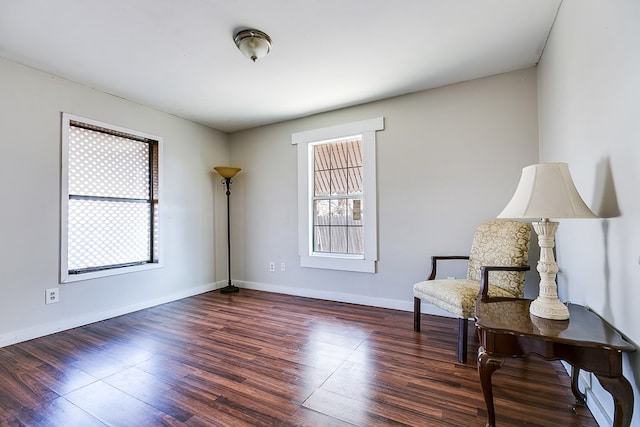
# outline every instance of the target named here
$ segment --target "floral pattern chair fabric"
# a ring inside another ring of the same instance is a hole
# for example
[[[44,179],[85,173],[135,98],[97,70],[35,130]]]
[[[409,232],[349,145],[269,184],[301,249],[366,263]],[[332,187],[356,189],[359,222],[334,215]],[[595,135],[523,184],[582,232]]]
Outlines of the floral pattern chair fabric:
[[[413,288],[414,298],[414,330],[420,332],[420,319],[421,301],[425,301],[455,315],[459,320],[458,343],[458,360],[466,364],[467,319],[474,316],[476,299],[481,296],[482,267],[503,267],[500,271],[490,271],[485,298],[522,298],[524,294],[524,286],[530,242],[531,231],[530,224],[511,220],[493,220],[479,225],[475,233],[469,256],[432,256],[432,270],[428,280],[416,283]],[[437,263],[452,259],[468,259],[467,275],[466,279],[437,279]],[[517,271],[505,270],[504,267],[514,267]]]

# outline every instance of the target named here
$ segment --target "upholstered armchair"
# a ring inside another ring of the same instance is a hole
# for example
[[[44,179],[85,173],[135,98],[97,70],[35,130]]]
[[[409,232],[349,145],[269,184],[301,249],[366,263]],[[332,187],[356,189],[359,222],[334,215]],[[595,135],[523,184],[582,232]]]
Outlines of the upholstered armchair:
[[[530,224],[511,220],[493,220],[479,225],[475,233],[469,256],[432,256],[431,261],[431,272],[427,280],[415,284],[413,288],[414,298],[414,330],[420,333],[421,301],[423,300],[444,310],[458,317],[458,339],[457,358],[462,363],[466,363],[467,349],[468,319],[474,316],[476,299],[487,301],[503,299],[520,298],[524,296],[525,273],[531,268],[527,264],[530,241],[531,229]],[[437,267],[439,262],[450,260],[468,260],[467,277],[463,279],[437,279]]]

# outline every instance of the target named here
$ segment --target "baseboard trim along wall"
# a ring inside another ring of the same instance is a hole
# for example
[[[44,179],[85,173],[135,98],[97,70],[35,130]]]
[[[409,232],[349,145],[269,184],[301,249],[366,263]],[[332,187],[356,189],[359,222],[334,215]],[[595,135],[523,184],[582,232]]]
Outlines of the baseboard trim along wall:
[[[280,286],[278,285],[244,281],[234,281],[234,285],[243,288],[285,294],[304,297],[356,304],[407,311],[413,311],[413,298],[409,301],[371,297],[360,295],[301,288]],[[427,304],[423,304],[421,313],[450,317],[454,317],[449,313],[438,308]]]
[[[224,286],[227,282],[219,282],[208,284],[158,298],[126,306],[82,316],[49,323],[11,332],[0,336],[0,347],[2,347],[78,327],[137,311],[214,290]]]

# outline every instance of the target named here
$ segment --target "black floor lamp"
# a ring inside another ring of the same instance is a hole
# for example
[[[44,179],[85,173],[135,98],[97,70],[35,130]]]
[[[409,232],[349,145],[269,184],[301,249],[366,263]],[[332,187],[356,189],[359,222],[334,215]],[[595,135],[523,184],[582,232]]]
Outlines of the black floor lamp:
[[[223,182],[226,188],[227,208],[227,238],[228,260],[228,284],[224,287],[220,289],[221,293],[229,293],[238,292],[239,288],[233,285],[231,279],[231,246],[230,223],[230,189],[231,179],[242,169],[235,167],[217,166],[213,168],[218,174],[224,178]]]

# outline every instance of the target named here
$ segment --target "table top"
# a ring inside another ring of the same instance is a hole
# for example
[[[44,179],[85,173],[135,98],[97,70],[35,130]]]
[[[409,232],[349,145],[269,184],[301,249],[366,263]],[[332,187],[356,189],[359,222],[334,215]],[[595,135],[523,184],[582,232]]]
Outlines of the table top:
[[[582,346],[600,348],[605,347],[624,352],[635,352],[635,347],[621,336],[617,331],[594,312],[583,306],[572,304],[568,305],[570,316],[570,320],[553,320],[541,318],[530,314],[529,309],[532,300],[526,299],[515,299],[506,301],[492,302],[484,302],[478,301],[476,305],[476,325],[483,330],[497,333],[524,336],[543,340]]]

